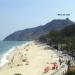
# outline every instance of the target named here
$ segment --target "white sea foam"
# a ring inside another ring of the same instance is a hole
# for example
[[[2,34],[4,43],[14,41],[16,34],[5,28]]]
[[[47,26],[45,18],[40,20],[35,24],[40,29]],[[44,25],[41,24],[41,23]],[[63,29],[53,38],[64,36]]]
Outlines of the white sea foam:
[[[2,55],[1,54],[0,66],[1,67],[3,67],[6,63],[10,62],[7,60],[7,58],[11,53],[12,52],[15,50],[15,47],[12,48],[7,52]]]
[[[15,47],[14,47],[9,50],[5,53],[0,56],[0,68],[4,66],[5,64],[9,62],[7,59],[7,57],[9,57],[11,53],[15,50],[17,46]],[[26,44],[21,44],[25,46],[32,43],[34,41],[32,41],[28,42],[24,43]],[[20,46],[21,46],[21,45],[20,44]]]

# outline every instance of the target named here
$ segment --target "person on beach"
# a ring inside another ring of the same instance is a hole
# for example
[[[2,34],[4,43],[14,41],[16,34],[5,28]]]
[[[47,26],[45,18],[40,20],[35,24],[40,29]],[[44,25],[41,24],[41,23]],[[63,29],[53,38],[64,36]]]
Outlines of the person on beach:
[[[58,69],[58,66],[56,62],[54,64],[55,69]]]
[[[62,61],[60,57],[59,56],[59,60],[60,66],[62,63]]]
[[[50,70],[49,66],[48,66],[44,68],[44,73],[46,73]]]

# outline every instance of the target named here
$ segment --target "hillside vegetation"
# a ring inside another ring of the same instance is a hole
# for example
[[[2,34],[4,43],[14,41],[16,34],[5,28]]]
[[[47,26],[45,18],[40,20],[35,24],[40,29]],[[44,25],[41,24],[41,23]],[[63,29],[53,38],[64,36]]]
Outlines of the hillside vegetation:
[[[41,42],[45,42],[50,45],[59,50],[64,50],[70,55],[75,58],[75,24],[68,26],[61,30],[60,31],[56,31],[50,32],[47,34],[39,37],[39,39]]]

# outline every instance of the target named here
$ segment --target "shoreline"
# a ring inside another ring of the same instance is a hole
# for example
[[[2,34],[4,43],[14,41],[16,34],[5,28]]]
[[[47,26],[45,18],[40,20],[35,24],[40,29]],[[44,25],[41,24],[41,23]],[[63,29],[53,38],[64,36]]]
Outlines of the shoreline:
[[[1,68],[7,63],[8,63],[7,57],[9,57],[11,53],[15,50],[15,47],[12,48],[7,52],[3,54],[2,53],[2,57],[0,61],[1,61],[0,64],[0,68]]]
[[[15,51],[12,51],[8,57],[6,58],[10,61],[4,65],[0,70],[0,75],[6,75],[4,74],[8,75],[12,75],[16,73],[19,73],[23,75],[31,75],[32,72],[32,75],[40,75],[44,72],[44,68],[48,66],[49,66],[50,69],[52,69],[53,64],[56,63],[57,63],[59,69],[60,65],[59,61],[59,57],[57,53],[58,52],[53,51],[55,50],[50,49],[50,47],[48,45],[36,42],[37,41],[32,41],[30,42],[25,43],[27,44],[23,44],[19,46],[18,46],[13,50]],[[51,70],[46,74],[50,74],[54,72],[56,70]]]
[[[9,60],[8,59],[13,52],[14,54],[14,50],[15,52],[18,46],[19,47],[23,45],[25,46],[26,45],[32,42],[33,41],[28,41],[30,42],[27,42],[24,44],[13,47],[6,52],[1,55],[0,65],[0,69],[8,63],[9,63]]]

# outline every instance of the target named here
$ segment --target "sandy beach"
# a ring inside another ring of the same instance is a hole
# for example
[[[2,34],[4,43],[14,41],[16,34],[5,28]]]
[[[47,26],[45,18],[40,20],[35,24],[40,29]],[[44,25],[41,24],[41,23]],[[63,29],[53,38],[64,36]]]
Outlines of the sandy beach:
[[[33,41],[33,42],[26,45],[27,44],[24,44],[15,48],[15,49],[9,56],[8,58],[7,56],[7,58],[9,62],[6,64],[1,68],[0,69],[0,75],[14,75],[18,74],[25,75],[49,75],[53,73],[56,69],[52,69],[53,63],[56,63],[57,64],[57,68],[61,67],[60,66],[59,61],[59,57],[57,53],[53,50],[49,48],[50,47],[44,44],[37,43]],[[45,72],[45,70],[46,69],[49,71]]]

